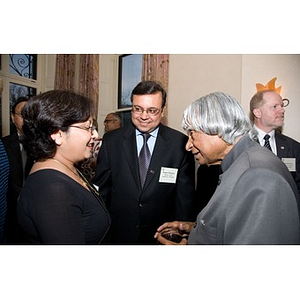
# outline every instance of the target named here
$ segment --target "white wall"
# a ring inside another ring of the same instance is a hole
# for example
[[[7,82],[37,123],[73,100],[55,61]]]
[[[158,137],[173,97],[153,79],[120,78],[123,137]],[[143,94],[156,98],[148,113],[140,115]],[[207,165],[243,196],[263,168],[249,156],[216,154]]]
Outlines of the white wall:
[[[118,101],[118,55],[99,55],[99,98],[97,120],[98,120],[99,134],[101,137],[104,133],[104,127],[103,122],[107,114],[116,110]]]
[[[300,55],[223,55],[207,55],[203,54],[195,55],[181,55],[175,54],[170,56],[169,90],[168,97],[168,125],[182,131],[181,126],[181,119],[183,111],[191,102],[208,93],[219,91],[225,92],[236,98],[241,104],[247,114],[249,114],[249,102],[252,96],[256,91],[256,83],[261,83],[265,85],[272,77],[277,77],[276,87],[282,85],[281,96],[290,100],[290,104],[286,109],[285,125],[283,129],[283,133],[290,136],[300,142],[300,122],[299,118],[300,108],[300,87],[299,83],[300,73]]]
[[[204,95],[213,92],[221,91],[229,94],[238,99],[240,98],[241,90],[241,72],[242,60],[240,55],[170,55],[169,72],[169,91],[167,100],[168,106],[168,125],[182,131],[181,122],[182,114],[184,110],[190,103]]]

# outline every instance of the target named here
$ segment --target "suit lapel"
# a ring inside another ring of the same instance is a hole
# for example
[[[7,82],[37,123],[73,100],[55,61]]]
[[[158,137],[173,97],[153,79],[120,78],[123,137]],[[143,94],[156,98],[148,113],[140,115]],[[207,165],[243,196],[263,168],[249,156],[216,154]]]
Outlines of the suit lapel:
[[[139,170],[137,152],[136,138],[135,131],[135,127],[132,125],[130,125],[125,132],[123,136],[122,145],[125,155],[128,164],[135,182],[140,189],[140,187]]]
[[[286,142],[286,140],[284,136],[276,132],[275,135],[277,151],[277,156],[280,158],[287,157],[288,149],[289,151],[289,146]]]

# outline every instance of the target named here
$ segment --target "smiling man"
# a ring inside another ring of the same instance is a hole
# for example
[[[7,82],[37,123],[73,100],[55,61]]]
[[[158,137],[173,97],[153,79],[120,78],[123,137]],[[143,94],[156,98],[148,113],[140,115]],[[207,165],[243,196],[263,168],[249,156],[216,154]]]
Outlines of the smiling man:
[[[102,145],[99,152],[96,173],[93,182],[99,186],[99,192],[105,200],[112,217],[112,224],[109,243],[114,244],[157,244],[153,237],[157,227],[162,223],[169,220],[178,219],[190,220],[195,218],[196,213],[194,209],[194,185],[195,179],[194,160],[192,154],[185,151],[185,145],[187,141],[187,136],[166,126],[161,123],[166,104],[166,92],[158,83],[151,81],[142,81],[134,88],[131,95],[132,107],[131,124],[118,130],[106,133],[103,138]],[[145,174],[139,170],[141,166],[145,166]]]

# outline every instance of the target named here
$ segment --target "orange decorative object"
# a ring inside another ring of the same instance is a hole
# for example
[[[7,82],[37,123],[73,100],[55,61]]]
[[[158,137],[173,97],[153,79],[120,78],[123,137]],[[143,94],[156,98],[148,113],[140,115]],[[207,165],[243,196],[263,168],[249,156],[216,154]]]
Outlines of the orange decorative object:
[[[257,92],[267,90],[272,90],[274,91],[280,95],[281,90],[281,86],[280,86],[276,88],[275,87],[275,82],[277,78],[278,77],[275,77],[269,81],[265,86],[263,84],[257,83],[256,86]]]

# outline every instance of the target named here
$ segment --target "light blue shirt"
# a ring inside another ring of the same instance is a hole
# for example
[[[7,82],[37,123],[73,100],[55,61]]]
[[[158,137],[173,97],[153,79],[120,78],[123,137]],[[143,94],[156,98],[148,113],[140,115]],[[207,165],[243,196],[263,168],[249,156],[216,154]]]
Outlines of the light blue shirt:
[[[159,128],[156,128],[155,130],[150,133],[150,136],[147,142],[147,144],[149,148],[151,155],[152,155],[156,141],[156,140],[158,133]],[[143,145],[144,141],[143,137],[141,132],[136,129],[136,137],[137,147],[137,151],[138,157],[140,152],[140,151]]]

